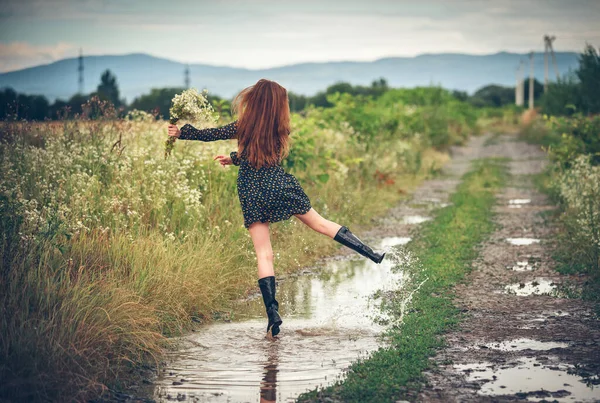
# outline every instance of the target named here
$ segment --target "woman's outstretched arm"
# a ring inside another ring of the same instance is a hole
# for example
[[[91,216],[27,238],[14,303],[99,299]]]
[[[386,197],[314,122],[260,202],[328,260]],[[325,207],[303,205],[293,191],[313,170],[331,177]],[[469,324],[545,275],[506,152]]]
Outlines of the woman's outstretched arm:
[[[179,139],[186,140],[198,140],[207,142],[211,141],[231,139],[235,137],[237,126],[237,120],[231,123],[217,128],[197,129],[189,124],[184,125],[180,130]]]

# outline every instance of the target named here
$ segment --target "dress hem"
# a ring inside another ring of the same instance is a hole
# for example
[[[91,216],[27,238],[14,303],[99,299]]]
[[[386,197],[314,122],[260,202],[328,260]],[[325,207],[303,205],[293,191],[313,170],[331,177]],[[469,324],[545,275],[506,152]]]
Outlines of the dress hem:
[[[247,230],[252,224],[259,222],[262,223],[273,223],[283,221],[290,219],[293,215],[300,214],[306,214],[313,207],[309,205],[308,209],[299,211],[300,212],[290,212],[286,213],[286,215],[276,220],[265,219],[261,219],[254,221],[251,222],[247,224],[244,221],[244,225]]]

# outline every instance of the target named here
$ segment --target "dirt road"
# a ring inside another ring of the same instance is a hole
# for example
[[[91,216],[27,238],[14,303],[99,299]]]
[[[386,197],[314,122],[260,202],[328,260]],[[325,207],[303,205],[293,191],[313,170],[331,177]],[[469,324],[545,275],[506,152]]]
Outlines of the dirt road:
[[[538,147],[519,142],[512,136],[497,136],[458,150],[459,156],[509,158],[510,177],[505,188],[497,197],[496,215],[497,229],[481,247],[478,259],[473,264],[473,270],[464,283],[456,287],[456,302],[466,316],[457,329],[446,335],[447,347],[439,352],[433,359],[435,366],[427,375],[428,384],[418,397],[418,401],[431,402],[495,402],[525,400],[543,401],[600,401],[600,322],[594,317],[591,306],[578,299],[567,299],[561,289],[564,285],[577,283],[580,279],[556,273],[552,257],[554,228],[547,222],[545,213],[554,208],[545,196],[535,189],[532,176],[542,170],[546,162],[544,154]]]

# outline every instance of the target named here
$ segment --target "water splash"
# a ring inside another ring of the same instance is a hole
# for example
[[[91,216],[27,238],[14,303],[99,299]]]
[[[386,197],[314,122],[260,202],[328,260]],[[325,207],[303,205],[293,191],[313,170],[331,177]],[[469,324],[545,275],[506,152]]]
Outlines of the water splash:
[[[171,361],[164,374],[157,382],[155,400],[165,401],[169,395],[175,400],[178,395],[185,401],[209,401],[213,402],[273,400],[287,401],[312,388],[329,385],[343,375],[345,369],[353,362],[381,346],[383,342],[379,337],[385,329],[385,318],[373,315],[381,311],[376,307],[392,294],[396,303],[400,304],[403,314],[407,312],[413,295],[424,282],[415,285],[414,270],[418,269],[418,263],[404,246],[411,238],[392,237],[381,240],[380,245],[387,254],[382,263],[378,265],[366,259],[331,260],[323,263],[321,270],[296,277],[289,277],[278,285],[277,295],[284,323],[277,341],[271,342],[264,339],[266,324],[263,302],[258,294],[254,298],[241,301],[232,323],[213,323],[184,338],[184,347],[171,355]]]

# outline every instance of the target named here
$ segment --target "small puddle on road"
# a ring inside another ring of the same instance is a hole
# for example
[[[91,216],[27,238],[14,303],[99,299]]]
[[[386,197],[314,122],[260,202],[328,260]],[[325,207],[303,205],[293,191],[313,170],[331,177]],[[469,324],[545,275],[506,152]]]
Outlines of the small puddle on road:
[[[513,199],[509,200],[509,205],[522,205],[531,203],[531,199]]]
[[[527,282],[523,283],[518,283],[506,285],[504,289],[505,293],[510,294],[515,294],[519,296],[539,295],[550,294],[554,293],[557,287],[555,283],[551,280],[542,278],[539,278],[532,281]]]
[[[543,342],[536,340],[524,338],[500,342],[494,342],[485,344],[485,346],[491,349],[503,351],[520,351],[528,349],[538,351],[544,351],[553,349],[558,348],[566,348],[570,345],[568,343],[556,342]]]
[[[420,224],[427,221],[431,220],[431,217],[428,217],[416,215],[411,215],[413,216],[404,216],[403,219],[403,223],[406,224],[412,225],[413,224]]]
[[[531,245],[535,243],[539,243],[540,241],[539,239],[529,238],[507,238],[506,241],[511,244],[513,245],[520,246],[524,246]]]
[[[567,373],[575,367],[563,364],[547,366],[539,362],[534,358],[520,358],[516,366],[499,366],[488,362],[473,364],[463,364],[453,365],[456,370],[464,372],[469,382],[483,382],[477,393],[485,396],[516,395],[530,401],[553,400],[561,402],[594,402],[600,400],[600,388],[586,385],[581,377]]]
[[[319,386],[325,386],[334,382],[351,363],[380,346],[378,336],[384,327],[373,323],[374,316],[378,311],[371,297],[378,290],[396,289],[406,281],[405,274],[394,266],[404,259],[404,252],[392,246],[406,244],[411,238],[394,237],[383,239],[380,244],[388,253],[380,266],[365,259],[351,259],[326,262],[319,274],[290,277],[278,284],[277,295],[283,320],[282,329],[277,341],[269,342],[264,338],[267,321],[261,296],[246,301],[235,310],[235,320],[231,323],[216,323],[208,325],[182,339],[184,348],[172,353],[165,373],[156,381],[155,398],[160,401],[223,402],[257,401],[272,402],[292,401],[301,393]]]
[[[534,267],[534,266],[529,263],[529,261],[517,261],[515,265],[512,266],[512,270],[515,271],[532,271]]]

